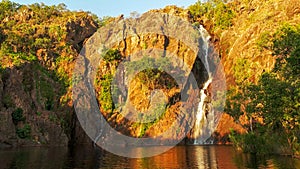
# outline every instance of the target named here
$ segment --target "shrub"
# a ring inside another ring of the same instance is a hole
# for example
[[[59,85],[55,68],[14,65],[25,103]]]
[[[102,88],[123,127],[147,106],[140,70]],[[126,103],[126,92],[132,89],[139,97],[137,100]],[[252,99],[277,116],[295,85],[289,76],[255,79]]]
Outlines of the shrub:
[[[230,140],[234,143],[235,146],[242,150],[246,153],[263,154],[267,154],[271,152],[271,145],[267,140],[269,139],[265,136],[257,133],[251,132],[243,134],[238,134],[231,130],[231,134],[229,136]]]
[[[12,119],[14,123],[15,124],[16,124],[21,121],[24,121],[25,119],[25,117],[23,115],[23,109],[19,108],[18,108],[14,111],[13,111],[12,115]]]
[[[225,29],[231,26],[232,26],[232,20],[235,15],[233,11],[228,7],[227,7],[225,3],[221,1],[217,1],[217,2],[214,9],[214,13],[213,15],[215,19],[215,21],[214,25],[222,29]]]
[[[49,48],[51,44],[51,40],[47,38],[43,37],[45,38],[36,38],[34,44],[33,44],[36,49],[44,48],[45,49]]]
[[[41,78],[39,82],[39,88],[40,86],[39,90],[40,94],[45,100],[44,105],[45,105],[45,109],[48,110],[52,110],[54,107],[54,100],[55,94],[54,94],[55,92],[52,85],[45,79],[43,78]]]
[[[2,100],[4,107],[9,108],[10,107],[14,107],[15,106],[12,99],[11,100],[11,96],[7,94],[6,93],[3,97],[3,100]]]
[[[120,60],[122,56],[121,55],[120,51],[116,49],[109,49],[104,51],[102,56],[103,60],[108,61],[106,62],[111,62],[116,60]]]
[[[39,111],[37,111],[36,114],[37,116],[41,116],[43,114]]]
[[[145,56],[142,59],[135,61],[125,63],[126,73],[128,75],[130,75],[136,72],[140,72],[144,70],[147,75],[151,75],[155,74],[153,72],[154,70],[159,71],[168,71],[175,70],[175,68],[169,58],[165,57],[157,59],[157,60],[153,58]]]
[[[29,124],[25,124],[23,128],[17,128],[16,133],[18,137],[22,139],[29,138],[30,138],[31,134],[31,126]]]
[[[231,26],[232,24],[232,19],[234,18],[235,14],[235,13],[224,1],[220,0],[211,0],[213,1],[208,1],[203,3],[199,1],[189,7],[189,10],[195,20],[199,19],[197,18],[205,17],[213,21],[214,26],[223,29],[225,29]]]
[[[233,66],[233,73],[235,80],[236,83],[238,84],[242,84],[249,83],[250,78],[253,74],[252,67],[251,68],[251,63],[248,59],[242,58],[237,58],[237,59]]]
[[[51,38],[54,38],[58,40],[59,41],[61,41],[64,37],[66,33],[65,32],[59,25],[51,25],[49,28],[48,33]]]
[[[0,20],[2,20],[6,17],[12,15],[20,6],[19,4],[12,2],[8,0],[2,0],[0,3]]]
[[[272,37],[270,33],[271,32],[265,31],[267,32],[263,32],[260,36],[257,42],[257,44],[260,50],[266,49],[270,49],[272,44]]]
[[[114,108],[113,100],[112,98],[111,83],[113,76],[110,74],[106,74],[108,75],[104,75],[100,82],[101,90],[99,94],[99,100],[102,107],[105,111],[112,111]]]

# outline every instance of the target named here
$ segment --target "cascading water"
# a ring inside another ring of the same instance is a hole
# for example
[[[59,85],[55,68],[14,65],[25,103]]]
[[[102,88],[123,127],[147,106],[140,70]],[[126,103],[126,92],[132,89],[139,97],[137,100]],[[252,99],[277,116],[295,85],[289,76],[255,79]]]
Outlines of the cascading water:
[[[210,84],[211,84],[213,79],[212,74],[210,68],[208,57],[209,57],[209,42],[211,37],[204,27],[200,24],[199,31],[200,32],[203,42],[203,46],[202,48],[204,52],[202,61],[205,66],[208,75],[208,79],[207,80],[203,85],[203,87],[200,91],[200,103],[199,101],[196,117],[193,134],[192,135],[194,139],[194,144],[208,144],[207,140],[211,135],[214,129],[214,115],[213,110],[209,107],[211,107],[210,98],[208,88]]]

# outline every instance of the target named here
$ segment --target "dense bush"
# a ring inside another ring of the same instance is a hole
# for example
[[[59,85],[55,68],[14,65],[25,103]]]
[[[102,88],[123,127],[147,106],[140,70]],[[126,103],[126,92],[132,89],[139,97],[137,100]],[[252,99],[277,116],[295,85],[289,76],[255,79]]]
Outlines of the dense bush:
[[[115,49],[109,49],[104,51],[102,56],[103,60],[107,61],[108,62],[117,61],[115,60],[120,60],[122,57],[119,50]]]
[[[106,111],[112,112],[114,108],[113,99],[112,101],[112,96],[111,85],[113,77],[111,74],[107,74],[102,77],[100,82],[101,90],[99,93],[99,99],[101,107]]]
[[[271,142],[270,137],[265,136],[258,133],[251,132],[244,134],[238,134],[233,131],[231,131],[231,133],[229,136],[230,139],[238,149],[242,149],[244,152],[249,153],[262,154],[266,154],[270,153],[272,148],[270,142]]]
[[[125,65],[126,72],[127,76],[132,77],[132,74],[133,75],[137,76],[132,78],[139,78],[139,80],[149,87],[153,89],[158,85],[162,86],[169,89],[175,86],[176,84],[175,80],[166,72],[170,72],[172,70],[176,70],[177,74],[175,75],[179,78],[184,75],[181,69],[179,68],[174,67],[170,60],[170,58],[164,57],[157,59],[156,59],[149,57],[145,56],[141,59],[136,61],[128,62]]]
[[[171,62],[169,58],[165,57],[162,57],[158,59],[153,58],[146,56],[145,56],[139,60],[136,61],[126,62],[125,66],[127,75],[131,75],[137,72],[139,72],[145,70],[147,75],[148,72],[149,74],[150,75],[154,69],[156,69],[160,71],[169,71],[174,70],[174,67]]]
[[[114,103],[113,102],[113,97],[117,96],[118,92],[118,88],[113,87],[112,84],[113,77],[116,69],[122,58],[122,56],[119,50],[117,49],[104,49],[102,55],[102,63],[105,64],[108,69],[103,72],[101,68],[98,69],[94,83],[96,92],[97,92],[97,98],[101,108],[108,113],[112,113],[114,111],[115,107]]]
[[[23,139],[30,138],[31,136],[31,126],[29,124],[25,124],[23,128],[17,128],[16,133],[19,138]]]
[[[188,8],[194,19],[197,22],[198,18],[202,18],[204,17],[213,22],[213,24],[216,28],[225,29],[231,26],[232,26],[232,19],[234,18],[235,14],[234,10],[233,10],[222,0],[208,0],[210,1],[203,2],[199,1],[193,5],[192,5]]]
[[[11,16],[14,12],[18,11],[17,10],[20,6],[19,4],[12,2],[8,0],[2,0],[0,3],[0,20],[2,20],[6,17]]]
[[[16,124],[21,121],[24,121],[25,119],[25,117],[23,115],[23,109],[19,108],[17,108],[17,109],[13,111],[11,117],[12,115],[12,119],[14,123],[15,124]]]

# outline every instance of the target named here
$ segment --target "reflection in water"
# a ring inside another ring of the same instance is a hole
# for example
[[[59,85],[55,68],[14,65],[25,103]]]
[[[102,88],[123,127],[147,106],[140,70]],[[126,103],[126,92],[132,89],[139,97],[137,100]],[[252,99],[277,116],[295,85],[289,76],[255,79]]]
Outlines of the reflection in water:
[[[215,168],[224,169],[253,168],[286,168],[293,169],[300,168],[300,161],[292,158],[281,156],[275,156],[263,158],[248,154],[236,153],[231,146],[178,146],[173,148],[161,155],[148,158],[135,159],[116,156],[103,150],[83,147],[78,146],[78,147],[72,149],[62,148],[30,148],[11,150],[0,150],[0,169],[83,169],[98,169],[102,168],[111,169],[145,169],[194,169],[217,169]],[[131,150],[136,153],[143,153],[146,148],[136,148]]]
[[[257,156],[253,154],[239,154],[235,156],[234,157],[234,161],[237,166],[242,166],[245,168],[260,168],[262,169],[267,168],[274,169],[272,168],[281,169],[296,169],[300,168],[300,160],[294,159],[290,157],[286,156],[277,156],[267,157]]]
[[[30,148],[10,150],[4,150],[0,151],[0,168],[11,169],[35,169],[42,168],[49,169],[54,167],[52,166],[56,166],[58,168],[63,168],[64,164],[63,162],[66,161],[67,156],[67,152],[66,149],[61,148],[49,149],[43,148],[39,148],[33,147],[35,148]]]

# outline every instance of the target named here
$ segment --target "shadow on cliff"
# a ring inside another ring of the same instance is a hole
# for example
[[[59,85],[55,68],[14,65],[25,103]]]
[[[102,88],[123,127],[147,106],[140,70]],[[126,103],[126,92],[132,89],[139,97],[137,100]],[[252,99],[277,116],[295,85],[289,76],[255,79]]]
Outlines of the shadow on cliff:
[[[80,126],[72,105],[71,94],[69,87],[68,80],[59,76],[55,70],[50,70],[43,66],[39,63],[34,61],[34,62],[25,63],[2,70],[0,82],[0,110],[1,118],[0,123],[1,129],[0,140],[0,144],[5,147],[28,145],[48,145],[52,146],[73,145],[76,143],[85,143],[89,142]]]

